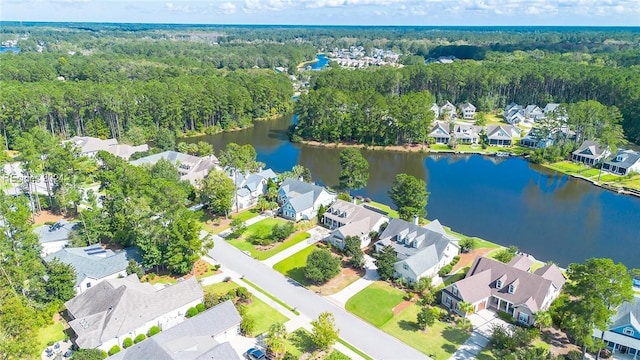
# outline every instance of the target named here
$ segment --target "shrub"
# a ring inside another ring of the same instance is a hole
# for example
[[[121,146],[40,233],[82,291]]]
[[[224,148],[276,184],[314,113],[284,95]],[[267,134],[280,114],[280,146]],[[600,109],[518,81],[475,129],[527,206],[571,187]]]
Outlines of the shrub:
[[[249,292],[247,288],[243,287],[240,287],[236,289],[236,295],[239,299],[240,301],[245,302],[250,302],[252,298],[252,294]]]
[[[284,224],[277,224],[272,228],[271,235],[272,240],[277,241],[282,241],[289,237],[295,230],[295,225],[294,227],[293,223],[288,222]]]
[[[475,241],[473,238],[465,237],[459,241],[459,245],[461,248],[462,252],[467,252],[475,248],[476,244],[475,245]]]
[[[231,281],[231,277],[230,276],[226,276],[223,280],[223,282],[227,282]]]
[[[452,266],[456,265],[460,260],[460,256],[456,255],[453,259],[451,263],[449,264]]]
[[[148,274],[148,279],[150,280],[154,280],[156,276],[156,274],[155,273],[152,273]]]
[[[197,308],[195,307],[190,307],[186,312],[185,316],[188,318],[190,318],[197,315],[199,312]]]
[[[147,335],[149,337],[150,337],[159,333],[162,330],[159,327],[154,325],[148,330]]]
[[[220,264],[215,264],[217,265],[213,265],[213,267],[212,267],[214,271],[215,271],[219,270],[221,266]]]
[[[240,324],[240,328],[241,330],[244,335],[250,335],[254,330],[256,325],[256,321],[252,317],[246,316],[244,316]]]
[[[441,277],[443,277],[449,274],[451,271],[453,267],[450,263],[439,270],[438,275]]]
[[[129,337],[128,337],[124,339],[123,344],[122,344],[124,349],[128,349],[127,348],[132,346],[133,344],[133,340]]]
[[[110,356],[115,354],[121,351],[121,349],[118,345],[114,345],[109,349],[108,354]]]
[[[575,350],[571,350],[573,351],[569,351],[565,356],[565,359],[570,360],[582,360],[582,355],[581,351]]]
[[[97,360],[106,359],[108,356],[107,352],[99,349],[79,349],[73,353],[72,360]]]
[[[196,309],[198,310],[198,313],[205,311],[206,309],[204,304],[201,303],[196,305]]]
[[[145,334],[138,334],[134,339],[134,344],[136,344],[146,339],[146,338]]]

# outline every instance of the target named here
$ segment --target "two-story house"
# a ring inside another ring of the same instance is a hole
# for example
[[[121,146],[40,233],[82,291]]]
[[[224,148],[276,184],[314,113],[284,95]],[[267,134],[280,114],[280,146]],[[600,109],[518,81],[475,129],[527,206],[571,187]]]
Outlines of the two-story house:
[[[317,213],[321,205],[328,206],[336,199],[337,195],[320,186],[299,180],[288,178],[281,183],[278,192],[277,199],[280,206],[280,215],[285,218],[296,221],[305,220],[309,220],[317,216]]]
[[[632,150],[626,150],[620,149],[615,156],[608,160],[602,163],[602,170],[610,172],[614,174],[620,175],[624,176],[631,172],[635,172],[640,173],[640,153],[636,152]]]
[[[392,219],[379,237],[380,240],[375,243],[375,251],[380,252],[387,246],[392,246],[396,253],[398,261],[394,264],[395,276],[406,280],[412,284],[423,277],[435,277],[440,269],[450,263],[459,252],[458,238],[447,234],[439,221],[435,220],[424,226],[418,226],[417,220],[413,223],[398,219]]]
[[[633,355],[633,359],[640,358],[640,297],[636,296],[631,302],[625,302],[618,308],[616,313],[610,320],[610,324],[607,331],[603,332],[597,329],[594,330],[593,336],[598,339],[603,339],[609,348],[615,353]]]
[[[326,240],[334,245],[342,249],[344,246],[344,240],[349,236],[355,236],[361,239],[361,247],[366,247],[371,242],[370,233],[373,231],[379,231],[381,225],[389,221],[388,217],[379,210],[366,206],[358,205],[341,200],[336,200],[327,210],[323,215],[322,220],[322,224],[332,230],[330,235]]]
[[[446,287],[442,292],[442,304],[456,312],[460,312],[458,304],[463,301],[472,304],[475,311],[489,308],[508,313],[518,322],[525,325],[532,325],[534,321],[534,314],[538,311],[548,309],[551,304],[559,295],[560,291],[566,280],[559,269],[553,264],[542,267],[530,273],[532,262],[529,258],[522,256],[517,256],[507,264],[485,257],[477,257],[464,278]]]
[[[474,119],[476,112],[476,107],[472,104],[468,102],[467,102],[459,106],[462,114],[463,119]]]

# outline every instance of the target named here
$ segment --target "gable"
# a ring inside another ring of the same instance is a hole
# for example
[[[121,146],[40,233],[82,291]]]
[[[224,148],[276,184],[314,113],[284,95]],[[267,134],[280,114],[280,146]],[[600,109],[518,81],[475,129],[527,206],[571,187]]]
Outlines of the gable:
[[[590,155],[594,155],[594,154],[590,147],[585,149],[581,152],[581,154]]]
[[[640,329],[637,328],[630,324],[625,324],[627,325],[620,326],[613,328],[612,327],[609,331],[613,332],[627,336],[630,336],[637,339],[640,339]]]

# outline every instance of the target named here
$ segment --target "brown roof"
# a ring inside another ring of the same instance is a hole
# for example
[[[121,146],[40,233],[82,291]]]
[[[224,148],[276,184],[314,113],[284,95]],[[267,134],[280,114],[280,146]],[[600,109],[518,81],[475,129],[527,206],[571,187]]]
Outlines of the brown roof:
[[[529,271],[533,262],[533,261],[526,256],[515,256],[508,264],[509,265],[520,270]]]
[[[559,269],[553,264],[546,266],[533,273],[512,266],[512,264],[523,265],[526,261],[516,258],[509,265],[484,257],[477,257],[465,278],[447,287],[448,292],[452,292],[451,288],[455,286],[462,300],[472,303],[492,295],[508,301],[516,305],[525,305],[534,312],[541,308],[548,293],[553,288],[560,289],[565,281]],[[515,285],[514,294],[508,293],[509,285]],[[501,280],[502,284],[501,288],[496,288],[496,280]]]

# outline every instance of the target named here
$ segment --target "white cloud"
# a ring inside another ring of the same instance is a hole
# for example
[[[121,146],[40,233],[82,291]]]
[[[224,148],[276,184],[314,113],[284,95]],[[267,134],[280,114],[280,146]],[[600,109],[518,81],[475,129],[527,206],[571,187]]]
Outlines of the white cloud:
[[[170,11],[173,12],[184,12],[186,13],[190,12],[190,5],[186,4],[179,5],[172,2],[169,2],[165,3],[165,8]]]
[[[292,7],[292,0],[245,0],[243,8],[245,12],[254,12],[261,11],[265,10],[276,11],[287,9]]]
[[[231,2],[224,2],[218,7],[218,11],[219,13],[228,15],[236,13],[237,8],[235,4]]]

